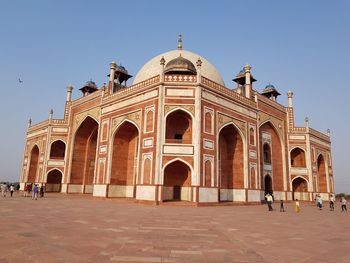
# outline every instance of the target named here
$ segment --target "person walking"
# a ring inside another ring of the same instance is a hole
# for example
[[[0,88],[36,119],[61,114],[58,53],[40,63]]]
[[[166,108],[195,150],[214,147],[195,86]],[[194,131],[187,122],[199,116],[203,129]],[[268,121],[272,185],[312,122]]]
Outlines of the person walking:
[[[1,186],[1,192],[3,197],[6,197],[7,190],[7,186],[6,183],[3,183]]]
[[[284,204],[283,200],[280,200],[280,212],[285,212]]]
[[[318,194],[317,197],[317,205],[320,211],[321,209],[322,211],[322,198],[320,194]]]
[[[265,196],[267,203],[268,207],[268,211],[273,211],[272,205],[273,199],[271,194],[269,193],[265,195]]]
[[[298,213],[300,212],[300,204],[297,198],[295,201],[295,212]]]
[[[29,184],[27,188],[27,196],[31,197],[30,196],[30,193],[32,189],[32,184]]]
[[[10,188],[10,196],[13,197],[13,193],[15,189],[14,185],[11,185]]]
[[[33,199],[37,200],[39,191],[39,188],[37,184],[35,184],[33,189],[32,200],[35,200]]]
[[[44,188],[43,183],[40,188],[40,197],[43,198],[44,196]]]
[[[331,194],[330,199],[330,211],[334,211],[334,206],[335,198],[333,194]]]
[[[342,196],[341,201],[341,206],[342,212],[347,211],[347,205],[346,207],[347,201],[344,196],[343,198]]]

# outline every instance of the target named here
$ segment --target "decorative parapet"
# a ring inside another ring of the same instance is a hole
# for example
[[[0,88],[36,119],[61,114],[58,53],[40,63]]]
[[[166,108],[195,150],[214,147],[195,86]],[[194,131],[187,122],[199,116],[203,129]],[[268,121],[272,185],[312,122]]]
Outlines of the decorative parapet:
[[[160,82],[160,75],[158,75],[144,81],[137,83],[129,87],[124,88],[112,94],[107,96],[104,98],[104,102],[108,102],[114,100],[112,99],[124,97],[141,90],[145,88]]]
[[[325,134],[318,131],[314,129],[310,128],[309,129],[309,134],[314,136],[325,141],[330,142],[330,137]]]
[[[291,132],[306,133],[306,127],[293,127],[291,130]]]
[[[77,105],[82,104],[90,100],[96,99],[96,98],[101,96],[103,90],[101,89],[98,90],[92,93],[77,99],[73,101],[72,102],[72,106],[76,106]]]
[[[278,110],[285,112],[285,107],[277,102],[267,98],[264,96],[258,93],[257,94],[258,98],[258,102],[259,100],[261,101],[267,104],[268,104]]]
[[[46,121],[43,121],[31,126],[28,130],[27,134],[28,132],[28,134],[39,129],[46,128],[49,124],[49,120],[44,120]]]
[[[246,105],[248,105],[255,108],[256,107],[256,103],[253,101],[241,95],[236,92],[221,85],[202,76],[201,79],[201,84],[203,84],[218,91],[224,95],[228,96],[229,97]]]
[[[64,119],[52,119],[52,124],[66,124],[66,120]]]
[[[179,74],[175,75],[165,75],[165,82],[185,82],[196,83],[197,79],[197,77],[196,76],[186,75],[182,75]]]

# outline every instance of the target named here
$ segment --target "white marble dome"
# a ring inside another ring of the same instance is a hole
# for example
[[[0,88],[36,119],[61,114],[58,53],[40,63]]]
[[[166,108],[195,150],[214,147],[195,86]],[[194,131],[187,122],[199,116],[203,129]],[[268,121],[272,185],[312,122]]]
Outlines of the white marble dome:
[[[143,66],[139,71],[135,77],[133,83],[134,84],[141,82],[152,77],[160,74],[162,70],[162,66],[160,65],[160,61],[163,56],[166,62],[166,63],[180,56],[180,53],[183,58],[187,59],[195,65],[199,57],[202,62],[201,71],[201,75],[215,82],[224,86],[224,82],[220,74],[216,68],[209,62],[204,58],[199,55],[189,51],[183,50],[173,50],[168,52],[161,54],[155,57],[150,60],[145,64]]]

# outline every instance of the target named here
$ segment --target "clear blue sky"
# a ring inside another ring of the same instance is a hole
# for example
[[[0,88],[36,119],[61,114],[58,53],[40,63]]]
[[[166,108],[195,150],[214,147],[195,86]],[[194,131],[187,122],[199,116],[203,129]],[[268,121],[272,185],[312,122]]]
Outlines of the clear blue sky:
[[[72,1],[31,1],[1,0],[0,5],[0,65],[1,95],[0,114],[2,122],[0,132],[1,143],[0,152],[0,180],[19,180],[27,122],[31,116],[34,123],[47,119],[49,109],[54,108],[54,118],[62,118],[67,84],[72,83],[75,88],[74,97],[80,96],[78,88],[91,77],[99,86],[106,82],[110,62],[114,60],[123,64],[134,76],[144,63],[157,54],[176,48],[177,34],[182,31],[185,48],[207,58],[221,73],[228,87],[233,87],[232,78],[246,62],[250,64],[257,81],[254,88],[261,91],[270,81],[283,94],[279,101],[286,105],[286,92],[291,89],[294,93],[294,102],[297,126],[303,124],[305,116],[309,117],[311,127],[325,132],[327,128],[331,128],[334,171],[336,191],[350,193],[349,151],[350,147],[349,89],[350,53],[350,1],[215,1]],[[19,85],[19,76],[24,82]]]

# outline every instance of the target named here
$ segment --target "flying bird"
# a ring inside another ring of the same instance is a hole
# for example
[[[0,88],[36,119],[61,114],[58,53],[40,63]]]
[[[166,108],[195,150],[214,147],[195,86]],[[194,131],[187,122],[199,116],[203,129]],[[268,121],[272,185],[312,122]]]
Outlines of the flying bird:
[[[23,82],[20,78],[18,79],[19,83],[23,83]]]

